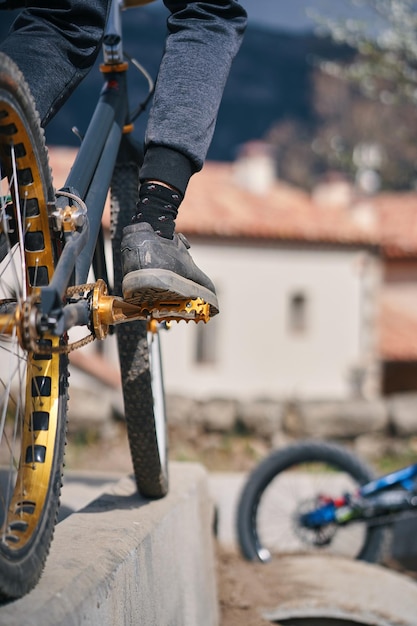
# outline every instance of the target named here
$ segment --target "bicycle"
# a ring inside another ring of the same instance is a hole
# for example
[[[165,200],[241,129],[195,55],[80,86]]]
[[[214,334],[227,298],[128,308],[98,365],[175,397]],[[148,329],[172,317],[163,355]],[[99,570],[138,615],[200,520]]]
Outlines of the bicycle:
[[[103,46],[102,71],[104,86],[71,170],[62,189],[55,191],[52,182],[44,136],[30,93],[19,70],[4,54],[0,55],[0,158],[1,168],[0,287],[0,348],[1,352],[0,459],[2,470],[0,485],[0,598],[16,598],[25,594],[36,585],[41,575],[52,539],[59,506],[65,441],[68,392],[68,353],[95,339],[103,340],[116,326],[128,438],[138,492],[149,498],[161,498],[168,492],[168,446],[159,334],[160,327],[172,320],[209,321],[210,305],[199,300],[160,303],[157,309],[125,302],[120,295],[122,279],[120,245],[123,227],[129,223],[136,203],[141,152],[131,137],[133,123],[152,95],[152,79],[135,59],[127,61],[123,51],[121,10],[146,4],[152,0],[113,0]],[[126,74],[129,66],[136,67],[148,81],[148,95],[136,110],[130,113]],[[114,272],[113,287],[111,292],[104,250],[101,220],[109,188],[111,195],[111,227]],[[86,327],[86,337],[71,343],[68,333],[75,326]],[[94,270],[94,282],[88,282],[90,267]]]
[[[239,498],[237,513],[237,533],[240,550],[246,559],[267,562],[282,553],[312,552],[319,551],[376,563],[385,555],[390,526],[399,519],[417,514],[417,463],[377,478],[366,464],[352,453],[338,445],[320,441],[303,441],[273,452],[250,473]]]

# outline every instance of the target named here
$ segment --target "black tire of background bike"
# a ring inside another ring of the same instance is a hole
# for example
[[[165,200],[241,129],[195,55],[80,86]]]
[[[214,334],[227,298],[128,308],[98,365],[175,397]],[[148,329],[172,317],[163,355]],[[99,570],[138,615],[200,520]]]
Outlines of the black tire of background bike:
[[[55,357],[59,359],[59,371],[57,426],[49,484],[44,506],[32,536],[23,549],[12,553],[5,546],[0,546],[0,598],[18,598],[29,592],[37,583],[42,573],[50,548],[58,515],[62,483],[64,454],[66,439],[68,388],[68,359],[66,355]],[[53,200],[54,194],[44,137],[32,97],[22,75],[13,63],[0,52],[0,65],[3,75],[9,77],[4,81],[0,78],[0,94],[7,92],[16,104],[31,139],[30,143],[33,150],[33,161],[42,178],[48,199]],[[49,233],[44,233],[44,240],[50,244]],[[57,251],[53,250],[55,264]]]
[[[308,441],[298,443],[279,450],[274,451],[267,457],[252,471],[247,480],[240,495],[237,510],[237,533],[239,546],[244,557],[249,560],[261,560],[258,555],[259,543],[256,528],[256,521],[257,511],[264,491],[276,476],[297,465],[308,462],[323,462],[342,470],[351,476],[361,486],[374,478],[372,470],[363,462],[347,450],[335,444],[324,442],[315,442]],[[381,526],[368,526],[364,543],[356,559],[374,563],[379,561],[386,540],[387,530]]]
[[[117,338],[121,371],[126,425],[136,484],[140,495],[149,498],[161,498],[167,494],[169,481],[168,473],[167,450],[162,461],[160,457],[154,410],[154,402],[147,336],[147,323],[143,321],[134,321],[117,326]],[[121,149],[113,176],[111,188],[111,221],[114,273],[114,293],[120,295],[122,278],[120,247],[123,227],[130,223],[138,197],[138,164],[130,159],[129,152],[125,160],[125,155]],[[165,443],[168,439],[166,417],[164,413]],[[160,360],[153,363],[152,368],[162,368]]]

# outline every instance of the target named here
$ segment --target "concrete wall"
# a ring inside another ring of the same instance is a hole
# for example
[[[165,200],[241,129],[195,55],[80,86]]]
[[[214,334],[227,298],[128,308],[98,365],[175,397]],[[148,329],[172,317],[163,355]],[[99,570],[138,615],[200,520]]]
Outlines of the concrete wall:
[[[71,515],[57,526],[52,547],[42,579],[34,591],[19,601],[0,607],[0,625],[5,626],[124,626],[217,626],[218,619],[212,534],[213,508],[209,495],[207,475],[201,467],[193,464],[172,464],[171,469],[171,490],[166,498],[151,502],[140,498],[131,479],[127,478],[118,483],[112,492],[104,495],[80,512]]]

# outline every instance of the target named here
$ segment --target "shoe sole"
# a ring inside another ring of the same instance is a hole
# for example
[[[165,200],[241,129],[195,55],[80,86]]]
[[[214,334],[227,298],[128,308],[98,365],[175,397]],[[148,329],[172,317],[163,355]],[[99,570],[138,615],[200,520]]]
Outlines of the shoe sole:
[[[128,273],[124,278],[122,284],[123,297],[125,301],[149,310],[163,307],[167,303],[200,298],[210,306],[210,316],[212,317],[219,312],[219,307],[216,295],[208,289],[188,279],[182,277],[175,273],[168,270],[156,269],[143,269]]]

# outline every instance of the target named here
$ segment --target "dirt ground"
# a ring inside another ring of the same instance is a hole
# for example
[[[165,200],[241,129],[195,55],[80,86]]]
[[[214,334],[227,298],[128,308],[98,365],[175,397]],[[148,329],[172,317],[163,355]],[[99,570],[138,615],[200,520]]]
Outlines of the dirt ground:
[[[274,571],[274,562],[267,564],[247,562],[238,555],[226,551],[217,545],[216,552],[218,594],[221,626],[264,626],[270,622],[262,618],[262,609],[272,609],[279,605],[280,598],[287,597],[293,590],[289,589],[281,575]]]
[[[216,553],[217,580],[220,618],[220,626],[264,626],[270,622],[262,619],[262,608],[272,608],[278,605],[280,598],[288,597],[294,590],[288,588],[282,577],[282,572],[278,573],[273,562],[267,564],[246,562],[239,554],[227,551],[217,544]],[[241,471],[250,470],[268,451],[263,442],[242,437],[226,438],[217,435],[206,437],[196,445],[196,441],[186,441],[171,432],[170,437],[171,459],[202,462],[209,471]],[[115,426],[111,434],[99,441],[92,434],[76,435],[70,436],[66,454],[66,466],[72,469],[91,469],[99,471],[124,472],[132,472],[127,438],[123,425],[119,424]],[[403,572],[409,575],[417,581],[417,572]],[[389,566],[402,571],[394,562]]]

